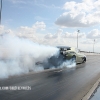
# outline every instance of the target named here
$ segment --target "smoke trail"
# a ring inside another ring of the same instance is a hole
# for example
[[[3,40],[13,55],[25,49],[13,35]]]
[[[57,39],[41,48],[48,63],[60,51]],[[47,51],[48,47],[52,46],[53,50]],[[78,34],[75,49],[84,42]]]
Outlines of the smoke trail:
[[[42,70],[44,69],[42,65],[40,65],[37,67],[39,67],[38,70],[36,65],[34,64],[39,61],[40,62],[46,61],[49,58],[54,55],[58,55],[57,54],[59,50],[57,48],[49,46],[40,45],[31,41],[27,39],[16,37],[8,35],[2,35],[4,36],[0,37],[0,78],[7,78],[9,76],[14,75],[18,75],[23,73],[27,73],[32,70],[33,71]]]
[[[50,46],[41,45],[37,43],[35,43],[29,40],[24,38],[20,38],[18,37],[5,34],[1,37],[0,38],[0,79],[3,78],[8,78],[9,76],[18,75],[25,73],[27,73],[31,71],[41,71],[45,69],[54,68],[61,68],[66,66],[67,67],[71,67],[76,66],[70,61],[66,60],[62,54],[60,52],[58,48]]]

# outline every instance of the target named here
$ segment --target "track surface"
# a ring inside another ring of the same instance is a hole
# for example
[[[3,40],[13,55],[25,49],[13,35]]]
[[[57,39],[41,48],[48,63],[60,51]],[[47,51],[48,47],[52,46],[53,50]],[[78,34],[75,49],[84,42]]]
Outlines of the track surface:
[[[47,71],[39,73],[33,74],[35,73],[30,73],[26,75],[10,77],[9,79],[0,80],[0,87],[5,86],[30,86],[31,88],[31,90],[14,90],[16,91],[8,90],[0,90],[0,100],[81,100],[81,99],[89,90],[97,80],[99,77],[100,79],[100,56],[87,56],[87,62],[83,64],[79,64],[75,67],[77,68],[68,69],[58,70]]]

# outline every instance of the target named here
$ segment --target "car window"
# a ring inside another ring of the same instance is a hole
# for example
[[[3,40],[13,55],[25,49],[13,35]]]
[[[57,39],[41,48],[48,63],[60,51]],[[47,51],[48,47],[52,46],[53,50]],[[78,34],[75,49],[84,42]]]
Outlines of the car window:
[[[77,54],[75,52],[71,51],[71,52],[68,53],[72,54]]]

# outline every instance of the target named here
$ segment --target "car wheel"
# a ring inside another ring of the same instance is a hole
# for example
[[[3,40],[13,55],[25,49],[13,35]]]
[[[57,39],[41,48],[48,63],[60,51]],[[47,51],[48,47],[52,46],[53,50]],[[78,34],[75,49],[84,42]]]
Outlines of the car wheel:
[[[86,61],[86,57],[83,58],[83,63],[87,62]]]
[[[76,56],[74,54],[72,57],[72,62],[76,62]]]

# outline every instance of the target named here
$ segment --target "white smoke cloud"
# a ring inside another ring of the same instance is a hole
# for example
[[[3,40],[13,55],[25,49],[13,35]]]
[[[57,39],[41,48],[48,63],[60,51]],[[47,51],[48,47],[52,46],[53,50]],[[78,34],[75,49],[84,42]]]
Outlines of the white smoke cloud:
[[[40,45],[31,41],[27,39],[17,37],[5,34],[1,37],[0,38],[0,78],[7,78],[9,76],[14,75],[18,75],[24,73],[28,73],[30,70],[35,71],[37,70],[37,66],[34,64],[39,61],[42,62],[46,60],[52,56],[57,54],[58,53],[58,49],[54,47],[48,46]],[[39,66],[39,69],[43,69],[43,66]]]
[[[71,60],[67,60],[67,61],[62,63],[59,67],[60,68],[64,68],[62,67],[69,68],[75,68],[76,66],[76,62],[74,61],[72,61],[72,58]]]
[[[0,36],[2,34],[4,30],[4,26],[2,25],[0,25]]]
[[[4,78],[8,78],[9,76],[18,75],[26,73],[29,73],[31,71],[35,72],[39,71],[43,71],[45,67],[46,68],[57,68],[70,67],[70,68],[76,65],[75,62],[63,60],[63,57],[58,55],[60,54],[60,53],[58,48],[51,46],[45,45],[41,45],[33,42],[29,40],[24,38],[20,38],[16,36],[14,36],[7,34],[5,34],[0,37],[0,79]],[[52,57],[54,57],[52,61],[53,61],[52,63],[48,60]],[[53,63],[57,65],[55,65],[51,64]],[[59,62],[61,63],[59,66]],[[57,64],[58,62],[58,66]],[[47,67],[48,66],[50,67]]]

